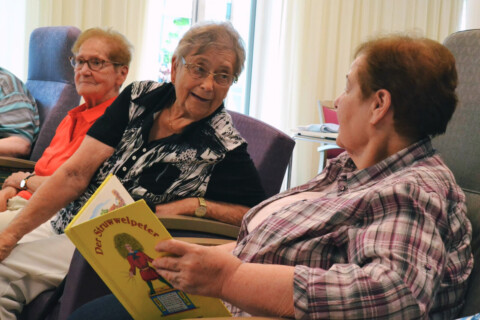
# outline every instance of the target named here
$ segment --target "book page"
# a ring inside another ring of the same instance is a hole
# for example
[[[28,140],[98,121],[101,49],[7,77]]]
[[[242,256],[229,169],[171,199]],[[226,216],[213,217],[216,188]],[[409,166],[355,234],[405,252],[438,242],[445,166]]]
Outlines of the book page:
[[[82,208],[76,216],[71,225],[76,225],[104,214],[134,202],[134,200],[115,175],[109,175]]]

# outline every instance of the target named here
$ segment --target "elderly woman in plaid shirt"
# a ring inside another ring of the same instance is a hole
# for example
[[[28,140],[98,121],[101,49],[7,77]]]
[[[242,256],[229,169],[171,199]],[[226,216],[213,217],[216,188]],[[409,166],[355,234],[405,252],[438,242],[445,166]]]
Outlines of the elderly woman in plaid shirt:
[[[237,243],[218,247],[204,247],[171,240],[157,243],[156,249],[172,255],[156,259],[153,264],[159,273],[175,287],[190,293],[218,297],[225,301],[235,316],[255,315],[293,317],[300,319],[321,319],[330,318],[353,319],[392,318],[411,319],[424,318],[453,319],[462,306],[468,278],[473,266],[470,244],[472,227],[465,215],[465,197],[450,171],[432,147],[430,137],[443,133],[455,109],[457,77],[454,58],[444,46],[429,39],[398,36],[388,36],[365,43],[359,47],[347,76],[345,90],[335,101],[340,127],[337,143],[347,151],[328,164],[324,171],[308,183],[263,201],[246,214]]]

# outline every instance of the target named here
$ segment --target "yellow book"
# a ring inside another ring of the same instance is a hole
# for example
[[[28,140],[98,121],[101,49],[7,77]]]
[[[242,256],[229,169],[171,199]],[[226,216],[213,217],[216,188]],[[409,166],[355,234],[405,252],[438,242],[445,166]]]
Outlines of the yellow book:
[[[159,276],[151,265],[152,260],[160,254],[153,249],[158,241],[172,238],[169,233],[148,206],[144,200],[134,201],[115,176],[109,176],[98,189],[66,228],[65,233],[134,319],[175,319],[217,317],[227,317],[231,316],[220,299],[187,294],[172,287],[166,280]]]

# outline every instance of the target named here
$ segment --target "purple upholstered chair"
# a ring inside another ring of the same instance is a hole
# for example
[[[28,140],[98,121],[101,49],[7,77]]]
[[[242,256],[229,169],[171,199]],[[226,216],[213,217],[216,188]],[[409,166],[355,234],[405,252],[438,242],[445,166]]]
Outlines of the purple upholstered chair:
[[[259,120],[233,111],[229,111],[236,127],[248,143],[248,150],[260,175],[261,180],[267,196],[271,196],[279,192],[295,143],[293,139],[279,130]],[[110,291],[78,251],[75,251],[64,285],[63,294],[57,304],[53,303],[48,307],[48,314],[45,319],[52,320],[64,320],[75,310],[82,305],[94,299],[110,293]],[[203,243],[200,238],[208,237],[235,240],[238,233],[237,227],[214,221],[190,217],[183,217],[177,220],[176,218],[161,220],[174,237],[195,236],[199,237],[199,243]]]

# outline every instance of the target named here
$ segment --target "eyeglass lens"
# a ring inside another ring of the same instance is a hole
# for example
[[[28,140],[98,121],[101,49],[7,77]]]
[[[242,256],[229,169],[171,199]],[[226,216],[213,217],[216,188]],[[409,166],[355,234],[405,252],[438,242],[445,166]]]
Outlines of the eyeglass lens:
[[[232,75],[224,73],[213,73],[206,70],[201,66],[196,64],[190,64],[185,62],[184,58],[182,58],[182,61],[192,77],[196,79],[203,78],[205,78],[212,74],[215,82],[219,85],[224,86],[229,86],[235,79],[236,78]]]

